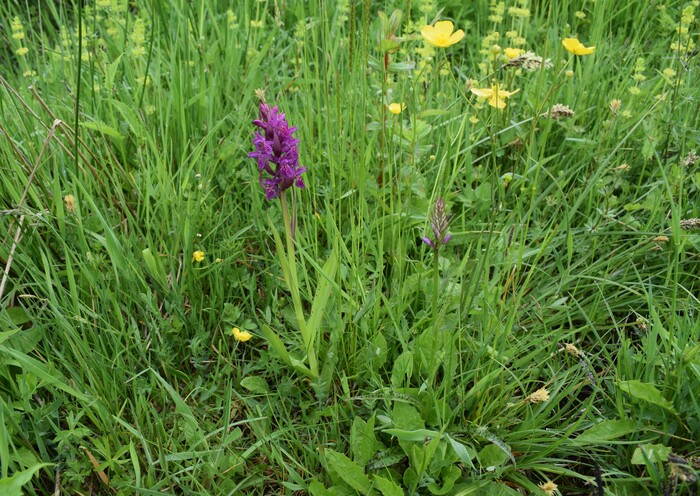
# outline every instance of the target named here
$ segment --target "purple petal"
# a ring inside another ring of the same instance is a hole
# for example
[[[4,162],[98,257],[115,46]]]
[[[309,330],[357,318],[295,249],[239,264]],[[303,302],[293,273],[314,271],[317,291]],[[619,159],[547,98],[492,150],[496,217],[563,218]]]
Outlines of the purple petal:
[[[422,241],[432,248],[434,249],[435,247],[434,243],[428,238],[426,237],[421,237]]]

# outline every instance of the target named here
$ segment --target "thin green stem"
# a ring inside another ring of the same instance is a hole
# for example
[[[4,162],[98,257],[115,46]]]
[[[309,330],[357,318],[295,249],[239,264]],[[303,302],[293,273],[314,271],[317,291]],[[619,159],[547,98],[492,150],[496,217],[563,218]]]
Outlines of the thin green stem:
[[[438,266],[439,258],[438,254],[439,250],[437,243],[433,251],[433,284],[432,307],[433,321],[437,323],[437,313],[439,285],[439,268]],[[438,242],[436,239],[436,243]]]

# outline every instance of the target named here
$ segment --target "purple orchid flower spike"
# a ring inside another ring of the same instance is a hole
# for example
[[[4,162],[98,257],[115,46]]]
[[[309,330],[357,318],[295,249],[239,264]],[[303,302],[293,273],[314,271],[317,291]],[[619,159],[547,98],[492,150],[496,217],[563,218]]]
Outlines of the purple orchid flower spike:
[[[264,101],[260,103],[260,114],[259,119],[254,120],[253,124],[262,130],[255,133],[253,141],[256,151],[249,153],[249,157],[257,160],[259,172],[259,182],[265,193],[268,200],[278,198],[281,192],[295,185],[300,188],[306,187],[300,174],[306,172],[305,168],[299,165],[298,145],[301,141],[293,137],[296,127],[289,127],[284,114],[278,112],[278,106],[271,107]]]
[[[422,241],[435,250],[437,250],[442,246],[449,242],[453,235],[447,233],[451,219],[446,215],[444,199],[441,196],[434,205],[431,215],[431,228],[434,235],[433,239],[426,237],[421,237]]]

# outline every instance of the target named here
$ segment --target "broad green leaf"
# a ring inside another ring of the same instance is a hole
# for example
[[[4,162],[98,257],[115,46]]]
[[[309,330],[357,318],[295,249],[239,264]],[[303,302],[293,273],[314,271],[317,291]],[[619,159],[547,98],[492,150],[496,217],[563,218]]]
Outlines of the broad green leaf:
[[[4,496],[22,496],[23,494],[22,487],[30,481],[35,473],[42,468],[51,465],[49,464],[37,464],[21,472],[17,472],[10,477],[0,479],[0,493]]]
[[[410,430],[398,429],[386,429],[381,432],[394,436],[401,441],[425,442],[428,439],[433,439],[441,436],[441,432],[423,429]]]
[[[649,461],[653,463],[662,463],[667,461],[672,450],[672,448],[659,444],[645,444],[636,448],[633,454],[631,461],[632,464],[641,465],[645,465]]]
[[[343,454],[330,449],[324,451],[328,469],[332,471],[341,479],[351,487],[362,494],[370,494],[372,485],[370,479],[366,476],[362,467]]]
[[[473,448],[469,447],[469,448],[463,444],[455,440],[450,436],[444,433],[444,436],[449,442],[452,448],[463,464],[468,467],[474,467],[471,461],[476,455]]]
[[[20,306],[12,306],[5,309],[11,321],[15,326],[21,326],[31,321],[31,316],[27,313],[25,309]]]
[[[676,413],[672,403],[666,399],[654,385],[635,380],[628,381],[617,381],[618,388],[636,398],[656,405],[664,409],[673,413]]]
[[[324,485],[320,482],[314,479],[309,486],[308,491],[311,496],[332,496],[332,493],[326,489]]]
[[[596,444],[618,438],[637,431],[637,423],[631,420],[604,420],[591,427],[574,439],[576,442],[582,444]]]
[[[405,351],[395,360],[391,375],[391,384],[395,387],[400,387],[406,380],[410,378],[413,372],[413,355],[411,351]]]
[[[495,444],[490,444],[486,446],[479,452],[478,457],[479,462],[482,469],[486,469],[489,467],[497,467],[506,463],[509,458],[508,453],[504,452],[504,450]]]
[[[502,440],[487,429],[483,427],[479,427],[476,431],[478,435],[488,440],[506,454],[514,465],[516,463],[509,446]]]
[[[374,415],[372,415],[367,423],[359,417],[354,418],[350,433],[350,440],[351,448],[353,453],[354,461],[362,466],[366,465],[368,461],[372,459],[376,451],[377,442],[374,430]]]
[[[373,479],[376,486],[382,494],[382,496],[404,496],[404,492],[401,487],[391,480],[385,478],[377,475],[375,475]]]
[[[256,376],[247,376],[240,381],[240,386],[253,393],[260,394],[265,394],[269,393],[269,388],[267,382],[263,378]]]
[[[449,465],[451,466],[444,467],[441,473],[442,486],[436,482],[433,482],[428,485],[428,489],[433,495],[440,496],[447,494],[453,489],[455,483],[461,475],[461,469],[455,465]]]
[[[402,401],[397,401],[394,401],[392,412],[392,418],[391,418],[394,428],[398,429],[409,430],[424,429],[424,422],[418,410],[413,406]]]

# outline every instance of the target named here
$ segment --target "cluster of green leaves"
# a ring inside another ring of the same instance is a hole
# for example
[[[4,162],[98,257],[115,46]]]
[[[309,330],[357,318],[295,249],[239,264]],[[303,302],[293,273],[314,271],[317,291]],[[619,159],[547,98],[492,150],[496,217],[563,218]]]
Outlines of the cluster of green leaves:
[[[681,220],[698,217],[699,165],[686,160],[699,145],[695,53],[688,48],[697,28],[694,2],[613,1],[505,2],[503,19],[492,18],[499,3],[447,0],[194,2],[93,0],[83,6],[52,2],[33,4],[13,0],[0,6],[0,58],[9,69],[0,81],[0,181],[3,285],[0,291],[0,488],[9,493],[98,492],[107,485],[117,493],[265,494],[307,491],[312,494],[541,494],[540,484],[554,480],[563,494],[588,494],[600,478],[609,494],[691,494],[697,479],[697,434],[700,430],[700,323],[697,314],[699,236],[681,228]],[[298,129],[308,188],[297,192],[296,287],[268,225],[284,226],[278,203],[266,203],[249,152],[259,87]],[[531,50],[553,61],[554,69],[517,73],[513,67],[488,75],[518,92],[502,112],[480,103],[464,89],[468,79],[483,77],[484,41],[496,43],[506,47],[507,31],[517,31]],[[439,195],[453,212],[452,239],[435,257],[418,238],[429,230],[427,215]],[[467,37],[446,51],[426,51],[418,31],[436,18],[451,18]],[[597,48],[595,54],[569,62],[560,38],[574,34]],[[321,368],[312,382],[303,366],[311,334]],[[571,120],[552,121],[539,116],[557,102],[576,111]],[[240,344],[229,333],[235,325],[256,335]],[[530,19],[508,14],[508,8],[526,5]],[[544,387],[550,399],[538,403],[527,398]],[[386,109],[393,102],[407,105],[399,116]],[[323,294],[323,309],[314,311],[314,295]],[[436,288],[440,293],[437,313],[430,304]],[[202,263],[191,259],[195,249],[206,252]],[[440,284],[433,287],[434,259]]]

